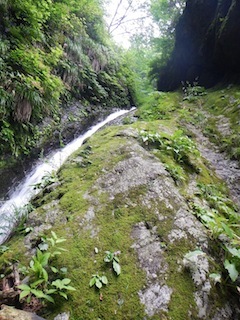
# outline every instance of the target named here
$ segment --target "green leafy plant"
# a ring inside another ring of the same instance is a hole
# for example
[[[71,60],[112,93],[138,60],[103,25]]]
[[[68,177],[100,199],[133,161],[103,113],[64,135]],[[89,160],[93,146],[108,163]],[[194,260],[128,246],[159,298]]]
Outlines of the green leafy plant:
[[[139,134],[139,136],[144,145],[148,146],[152,146],[157,148],[163,151],[168,155],[172,156],[174,160],[178,163],[187,165],[192,167],[194,166],[191,161],[190,156],[198,156],[199,152],[194,143],[190,138],[184,135],[182,130],[178,130],[171,136],[167,134],[162,133],[162,134],[157,133],[153,133],[142,130]]]
[[[119,252],[114,252],[114,253],[109,251],[105,251],[106,255],[104,259],[105,262],[108,263],[112,263],[112,266],[114,271],[117,275],[118,276],[120,275],[121,271],[121,267],[119,263],[119,258],[117,256],[121,253],[118,251]]]
[[[222,191],[219,187],[212,185],[198,184],[199,192],[196,194],[208,202],[210,208],[204,208],[194,202],[190,202],[190,206],[194,213],[200,220],[211,232],[213,237],[219,239],[222,243],[222,248],[224,252],[224,258],[223,265],[233,283],[237,281],[240,273],[240,250],[239,217],[236,207],[232,202]]]
[[[91,279],[89,283],[90,288],[91,287],[95,285],[96,288],[101,289],[103,285],[107,285],[108,284],[108,280],[106,276],[105,275],[101,276],[97,275],[99,274],[94,274]]]
[[[185,82],[187,83],[182,83],[183,87],[182,87],[184,95],[184,96],[183,100],[187,100],[188,102],[192,102],[196,100],[197,97],[206,95],[207,94],[204,87],[199,86],[197,81],[194,81],[192,84],[188,81]]]
[[[35,297],[39,299],[44,303],[45,301],[54,303],[53,295],[63,296],[66,300],[68,297],[68,291],[72,291],[77,290],[70,285],[71,280],[65,277],[67,270],[66,268],[62,268],[58,269],[53,264],[57,255],[60,255],[65,249],[57,246],[58,244],[66,241],[66,239],[57,237],[56,233],[52,231],[51,233],[52,237],[43,237],[42,240],[37,249],[35,256],[33,256],[30,262],[28,267],[23,266],[20,270],[23,274],[29,276],[29,284],[21,284],[17,287],[21,290],[19,298],[21,300],[26,299],[28,303],[32,301],[32,297]]]

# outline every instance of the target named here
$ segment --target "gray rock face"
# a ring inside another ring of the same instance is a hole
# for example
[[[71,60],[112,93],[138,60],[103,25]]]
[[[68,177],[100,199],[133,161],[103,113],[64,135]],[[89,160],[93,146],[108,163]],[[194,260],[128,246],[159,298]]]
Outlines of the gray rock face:
[[[55,317],[54,320],[69,320],[70,318],[70,313],[69,312],[67,313],[62,313]]]
[[[227,0],[223,1],[219,0],[204,1],[200,0],[187,0],[186,7],[176,27],[176,32],[175,47],[167,66],[161,70],[158,82],[158,90],[163,91],[174,90],[180,86],[182,81],[188,81],[193,82],[197,77],[201,86],[209,87],[215,85],[217,82],[222,80],[224,76],[232,77],[234,81],[239,80],[239,74],[240,68],[239,57],[240,47],[239,40],[240,32],[238,15],[239,17],[240,4],[238,0]],[[199,14],[199,12],[204,12],[204,14]]]
[[[45,320],[44,318],[40,317],[33,313],[27,312],[8,306],[3,305],[2,308],[2,310],[0,312],[0,319],[3,320],[17,320],[15,319],[22,320]]]
[[[122,161],[117,164],[113,170],[98,180],[98,183],[101,188],[108,192],[113,196],[119,193],[123,193],[128,191],[129,189],[144,185],[146,185],[160,176],[167,176],[167,173],[164,169],[164,167],[155,161],[151,160],[151,158],[147,152],[142,148],[136,144],[131,146],[129,146],[125,152],[129,152],[130,158]]]
[[[133,138],[131,142],[126,144],[121,150],[121,155],[126,154],[126,158],[118,163],[109,171],[104,173],[97,181],[93,188],[98,190],[99,193],[106,192],[109,196],[109,201],[111,201],[119,194],[124,194],[126,197],[126,201],[131,201],[128,196],[130,191],[141,187],[145,187],[145,193],[139,197],[139,205],[154,213],[161,226],[168,226],[163,241],[159,234],[157,226],[150,224],[146,221],[140,222],[133,227],[131,235],[135,243],[132,246],[137,254],[139,265],[145,272],[146,276],[146,284],[138,293],[141,303],[144,304],[146,314],[150,317],[161,314],[161,312],[168,312],[172,297],[174,293],[174,287],[168,285],[168,275],[171,271],[167,261],[168,253],[168,244],[177,248],[181,241],[191,243],[193,247],[198,248],[206,252],[198,255],[192,260],[186,260],[182,254],[182,259],[175,260],[175,268],[180,274],[183,267],[189,270],[193,282],[195,286],[195,291],[191,294],[196,305],[191,307],[196,309],[197,319],[210,319],[215,320],[218,315],[222,319],[231,319],[230,306],[220,309],[212,310],[212,306],[210,300],[212,285],[209,279],[208,244],[208,238],[206,230],[202,225],[189,211],[185,201],[169,176],[161,162],[137,143]],[[192,309],[189,309],[189,319],[191,319]],[[216,314],[211,317],[210,314]]]
[[[139,261],[141,268],[143,268],[146,273],[147,285],[144,289],[139,292],[140,301],[145,305],[145,310],[148,316],[152,316],[160,310],[164,311],[168,311],[168,305],[170,301],[171,297],[172,289],[165,284],[161,284],[159,281],[159,277],[160,273],[163,277],[167,270],[168,266],[166,262],[163,254],[164,250],[161,248],[161,244],[156,232],[156,228],[154,226],[152,230],[147,229],[146,225],[142,222],[137,225],[133,228],[132,236],[136,241],[132,247],[137,251]]]

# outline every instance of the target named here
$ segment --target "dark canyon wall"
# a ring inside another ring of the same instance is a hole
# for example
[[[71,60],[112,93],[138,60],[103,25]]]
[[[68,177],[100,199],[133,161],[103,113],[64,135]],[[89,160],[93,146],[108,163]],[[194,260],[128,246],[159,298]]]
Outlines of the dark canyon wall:
[[[188,0],[184,12],[180,19],[176,28],[176,40],[174,49],[170,60],[166,66],[161,70],[158,81],[158,90],[166,91],[173,90],[180,86],[181,81],[194,81],[197,77],[199,84],[210,87],[220,81],[227,80],[237,82],[240,78],[240,0]]]

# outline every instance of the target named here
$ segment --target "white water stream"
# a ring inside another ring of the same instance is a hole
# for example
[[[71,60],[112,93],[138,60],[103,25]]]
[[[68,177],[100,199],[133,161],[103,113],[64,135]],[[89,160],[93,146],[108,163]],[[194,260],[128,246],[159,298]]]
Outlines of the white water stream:
[[[10,199],[5,202],[0,208],[0,244],[2,244],[8,237],[17,221],[18,217],[16,216],[16,212],[30,201],[31,198],[39,192],[34,186],[42,181],[43,177],[50,173],[55,172],[59,169],[69,156],[78,149],[82,145],[85,140],[91,136],[98,130],[106,124],[122,115],[127,113],[132,110],[122,110],[115,112],[107,117],[105,120],[90,128],[87,132],[75,139],[67,145],[62,149],[56,152],[49,157],[39,163],[26,177],[19,185],[15,191],[11,195]]]

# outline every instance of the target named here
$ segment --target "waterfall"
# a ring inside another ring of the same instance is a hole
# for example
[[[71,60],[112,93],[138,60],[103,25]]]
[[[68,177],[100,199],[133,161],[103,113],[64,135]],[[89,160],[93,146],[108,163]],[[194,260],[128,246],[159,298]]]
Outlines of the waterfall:
[[[78,149],[82,145],[85,140],[91,136],[98,130],[106,124],[122,115],[123,115],[134,109],[133,107],[131,110],[121,110],[113,113],[106,118],[106,119],[92,127],[86,132],[78,137],[68,144],[62,149],[57,151],[50,156],[38,163],[32,170],[23,180],[18,186],[16,190],[11,194],[10,199],[5,202],[0,208],[0,244],[2,244],[9,236],[13,228],[21,217],[21,208],[28,204],[32,197],[36,195],[40,191],[34,186],[41,182],[44,176],[49,175],[49,173],[56,172],[62,165],[70,155]]]

